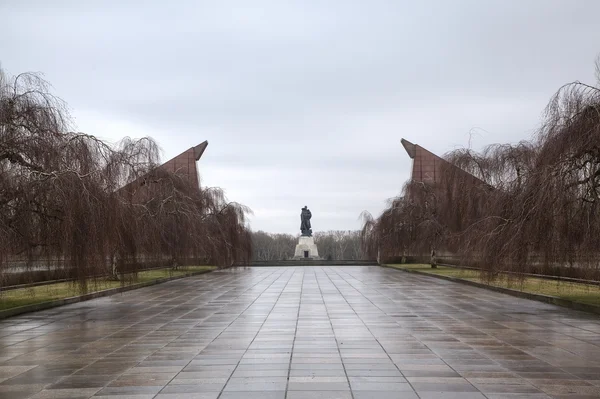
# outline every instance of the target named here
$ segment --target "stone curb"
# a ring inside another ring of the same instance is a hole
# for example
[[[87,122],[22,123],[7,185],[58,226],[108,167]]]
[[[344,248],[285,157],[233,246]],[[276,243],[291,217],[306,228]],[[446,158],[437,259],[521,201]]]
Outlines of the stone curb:
[[[552,296],[540,294],[529,293],[507,288],[493,286],[473,281],[447,276],[432,274],[415,270],[397,268],[382,264],[381,267],[393,269],[409,273],[417,274],[441,279],[458,283],[469,285],[494,291],[526,299],[534,300],[571,309],[581,311],[597,314],[600,314],[600,306],[592,305]]]
[[[102,297],[110,296],[115,294],[133,290],[187,277],[203,274],[210,272],[217,269],[187,273],[183,275],[163,278],[142,283],[99,291],[79,296],[32,304],[4,310],[0,310],[0,320],[26,313],[34,312],[61,306],[89,300]]]
[[[340,260],[338,261],[310,260],[290,260],[286,261],[253,261],[248,265],[238,264],[234,264],[235,267],[276,267],[299,266],[378,266],[377,262],[369,261]]]

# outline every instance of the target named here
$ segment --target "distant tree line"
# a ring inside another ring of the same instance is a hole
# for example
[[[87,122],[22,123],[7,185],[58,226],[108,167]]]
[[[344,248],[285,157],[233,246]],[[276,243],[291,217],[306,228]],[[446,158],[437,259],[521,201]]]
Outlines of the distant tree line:
[[[338,231],[317,232],[313,234],[319,253],[320,257],[326,260],[356,260],[362,258],[362,254],[360,238],[360,231],[348,231],[336,230]],[[293,258],[295,249],[299,235],[284,234],[278,233],[267,233],[263,231],[252,232],[253,260],[265,261],[278,260],[287,260]]]
[[[500,271],[549,273],[556,274],[571,270],[573,276],[600,279],[600,66],[597,65],[598,83],[594,85],[575,82],[562,86],[548,103],[543,122],[534,139],[514,144],[494,144],[477,153],[469,148],[455,150],[444,156],[451,166],[445,168],[442,183],[409,182],[402,192],[378,218],[366,214],[361,234],[364,252],[371,258],[379,257],[383,261],[417,255],[428,257],[432,252],[455,254],[463,265],[472,265],[483,269],[491,279]]]
[[[297,237],[290,234],[275,234],[262,231],[251,232],[253,253],[252,258],[254,260],[266,261],[277,260],[286,260],[291,259],[294,255],[295,247],[298,241]]]

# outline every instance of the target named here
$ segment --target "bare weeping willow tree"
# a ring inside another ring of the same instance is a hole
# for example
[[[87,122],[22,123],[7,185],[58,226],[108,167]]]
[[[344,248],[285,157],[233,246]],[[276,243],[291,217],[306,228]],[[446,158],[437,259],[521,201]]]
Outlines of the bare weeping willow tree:
[[[419,182],[410,182],[403,187],[403,195],[390,201],[390,205],[378,219],[374,219],[368,212],[362,212],[363,226],[361,233],[362,253],[368,258],[391,259],[389,258],[401,257],[405,261],[407,257],[422,256],[429,253],[440,245],[446,233],[445,226],[440,223],[437,212],[438,200],[438,194],[435,186]]]
[[[422,254],[429,248],[437,248],[459,255],[461,263],[483,268],[491,278],[499,271],[510,271],[515,273],[536,272],[571,275],[599,279],[600,217],[599,201],[600,189],[600,88],[575,81],[559,89],[548,105],[542,127],[534,140],[513,145],[503,144],[489,146],[479,153],[468,149],[460,149],[447,154],[441,183],[409,183],[379,218],[366,217],[362,232],[363,246],[372,257],[377,252],[385,257],[401,254]]]
[[[18,259],[26,269],[41,264],[64,268],[66,275],[79,281],[81,289],[86,290],[86,281],[91,276],[119,275],[136,270],[141,260],[169,261],[173,266],[191,259],[200,259],[223,267],[236,261],[247,261],[251,253],[249,233],[245,226],[245,216],[250,209],[236,203],[229,203],[219,189],[200,189],[174,173],[169,173],[159,167],[159,148],[149,137],[138,140],[124,139],[114,147],[90,135],[70,132],[70,120],[65,104],[51,94],[47,83],[35,74],[22,74],[10,79],[0,72],[0,271]]]
[[[235,262],[248,263],[252,252],[250,234],[246,226],[246,216],[250,211],[246,206],[233,202],[228,202],[222,190],[217,188],[198,189],[185,175],[177,175],[158,167],[151,170],[113,194],[121,211],[113,221],[114,235],[121,238],[112,246],[111,261],[113,269],[128,270],[127,264],[135,266],[141,260],[147,262],[166,263],[175,268],[181,265],[200,262],[222,266],[229,266]]]
[[[446,168],[446,178],[443,190],[445,194],[441,203],[440,215],[444,215],[444,224],[449,226],[451,233],[448,238],[449,246],[453,252],[459,254],[461,264],[477,266],[489,271],[492,278],[497,270],[519,269],[520,265],[525,265],[520,257],[522,254],[515,252],[510,247],[510,242],[520,242],[524,239],[511,229],[515,220],[521,220],[527,216],[513,214],[528,210],[527,204],[516,202],[516,198],[524,189],[533,167],[535,156],[535,146],[527,142],[522,142],[516,145],[493,145],[488,147],[481,153],[475,153],[469,150],[458,150],[446,155],[446,159],[450,162]],[[468,176],[460,172],[467,171]]]

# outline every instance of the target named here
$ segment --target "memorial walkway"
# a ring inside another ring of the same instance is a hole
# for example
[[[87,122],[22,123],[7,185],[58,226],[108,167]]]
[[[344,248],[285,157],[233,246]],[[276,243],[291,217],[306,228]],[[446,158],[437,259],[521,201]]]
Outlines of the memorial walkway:
[[[600,317],[442,280],[374,266],[344,267],[264,267],[228,269],[89,301],[0,321],[0,398],[40,398],[172,399],[189,398],[212,399],[365,399],[405,399],[600,398]]]

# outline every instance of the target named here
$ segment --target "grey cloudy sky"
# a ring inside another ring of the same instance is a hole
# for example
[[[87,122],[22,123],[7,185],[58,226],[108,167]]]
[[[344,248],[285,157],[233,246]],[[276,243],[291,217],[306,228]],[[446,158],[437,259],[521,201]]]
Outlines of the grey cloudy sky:
[[[200,162],[203,185],[224,187],[229,198],[253,208],[252,229],[276,232],[298,232],[300,207],[307,205],[312,209],[314,230],[359,229],[359,215],[364,209],[378,215],[388,198],[396,196],[409,176],[410,160],[399,143],[402,136],[439,154],[469,144],[470,132],[474,149],[494,142],[514,142],[530,137],[550,96],[563,84],[575,80],[594,82],[594,61],[600,50],[600,0],[483,0],[423,1],[382,0],[130,1],[60,1],[0,0],[0,63],[9,74],[40,70],[53,85],[55,93],[68,102],[79,130],[113,141],[126,135],[134,137],[151,136],[162,145],[165,160],[202,141],[211,143]]]

